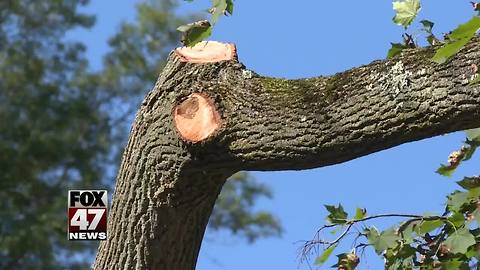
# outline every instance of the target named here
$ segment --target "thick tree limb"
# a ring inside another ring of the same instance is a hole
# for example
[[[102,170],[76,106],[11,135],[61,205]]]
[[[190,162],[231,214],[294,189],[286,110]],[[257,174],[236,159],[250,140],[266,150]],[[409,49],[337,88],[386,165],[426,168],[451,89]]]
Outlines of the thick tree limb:
[[[173,52],[154,89],[147,95],[136,117],[118,176],[115,194],[109,221],[109,240],[101,244],[94,269],[194,269],[204,231],[215,200],[226,178],[238,170],[306,169],[339,163],[404,143],[446,133],[480,126],[480,86],[469,84],[472,74],[471,64],[480,64],[480,43],[477,38],[447,64],[439,65],[429,61],[433,49],[411,50],[394,59],[376,62],[332,76],[298,80],[287,80],[262,77],[247,69],[236,60],[236,52],[232,45],[213,44],[209,53],[209,45],[202,44],[202,53],[181,49]]]

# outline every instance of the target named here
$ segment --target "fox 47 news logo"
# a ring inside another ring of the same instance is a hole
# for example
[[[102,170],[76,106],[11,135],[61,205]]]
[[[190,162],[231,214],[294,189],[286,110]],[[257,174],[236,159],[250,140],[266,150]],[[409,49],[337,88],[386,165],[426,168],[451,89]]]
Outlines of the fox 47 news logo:
[[[107,236],[107,208],[108,204],[107,199],[107,190],[70,190],[68,193],[68,240],[106,240]]]

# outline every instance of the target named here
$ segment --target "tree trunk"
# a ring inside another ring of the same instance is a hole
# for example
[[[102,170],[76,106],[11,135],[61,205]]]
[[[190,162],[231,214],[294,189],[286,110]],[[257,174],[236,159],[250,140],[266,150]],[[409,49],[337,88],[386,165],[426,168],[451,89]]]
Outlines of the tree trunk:
[[[480,42],[476,39],[446,64],[439,65],[430,61],[434,49],[409,50],[392,60],[379,61],[332,76],[297,80],[287,80],[262,77],[247,69],[237,61],[234,45],[211,42],[198,45],[194,49],[180,48],[172,53],[154,88],[146,97],[137,114],[117,179],[116,188],[108,224],[109,237],[100,246],[93,269],[140,269],[185,270],[194,269],[207,222],[217,196],[226,178],[238,170],[298,170],[336,164],[407,142],[480,126],[480,86],[470,84],[474,74],[471,64],[480,63]]]

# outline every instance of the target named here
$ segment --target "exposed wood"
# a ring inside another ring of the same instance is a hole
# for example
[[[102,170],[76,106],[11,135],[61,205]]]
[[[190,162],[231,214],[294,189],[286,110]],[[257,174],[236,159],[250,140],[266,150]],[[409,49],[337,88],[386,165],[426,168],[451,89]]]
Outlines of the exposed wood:
[[[119,172],[108,226],[109,238],[100,245],[94,269],[148,269],[189,270],[194,269],[206,225],[216,198],[226,178],[238,170],[276,170],[313,168],[339,163],[407,142],[418,140],[454,131],[480,127],[480,86],[469,84],[473,76],[471,65],[480,63],[480,42],[476,38],[448,63],[438,65],[430,61],[433,49],[409,50],[394,59],[379,61],[332,76],[298,80],[288,80],[262,77],[247,69],[234,58],[219,62],[216,57],[187,55],[182,48],[171,55],[153,90],[147,95],[137,114]],[[217,59],[211,63],[205,63],[207,59]]]
[[[215,41],[205,41],[197,44],[193,47],[185,47],[177,48],[175,52],[179,58],[183,61],[193,63],[210,63],[228,60],[236,60],[237,58],[236,48],[234,44],[230,43],[223,43]]]
[[[221,126],[221,119],[213,101],[201,94],[197,93],[193,93],[185,100],[175,107],[173,114],[174,114],[174,118],[175,126],[183,139],[192,142],[198,142],[206,139],[213,134]]]

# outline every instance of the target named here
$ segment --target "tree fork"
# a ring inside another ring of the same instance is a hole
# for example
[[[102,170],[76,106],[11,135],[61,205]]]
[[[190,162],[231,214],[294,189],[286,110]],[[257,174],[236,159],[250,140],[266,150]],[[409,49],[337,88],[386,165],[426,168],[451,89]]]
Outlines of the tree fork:
[[[399,57],[373,63],[330,76],[296,80],[287,80],[262,77],[247,69],[238,61],[234,45],[210,41],[191,48],[180,48],[173,51],[153,90],[145,98],[136,116],[118,174],[115,193],[108,223],[109,237],[99,247],[94,269],[152,269],[187,270],[194,269],[204,232],[215,201],[226,178],[240,170],[298,170],[336,164],[404,143],[451,132],[480,126],[480,86],[469,84],[473,76],[472,64],[480,63],[480,41],[475,39],[449,62],[439,65],[429,61],[434,49],[407,50]]]

